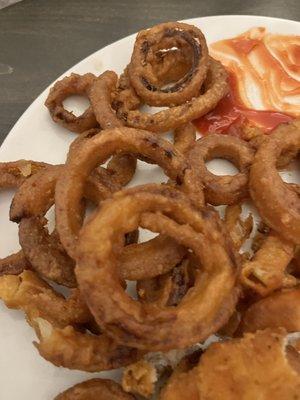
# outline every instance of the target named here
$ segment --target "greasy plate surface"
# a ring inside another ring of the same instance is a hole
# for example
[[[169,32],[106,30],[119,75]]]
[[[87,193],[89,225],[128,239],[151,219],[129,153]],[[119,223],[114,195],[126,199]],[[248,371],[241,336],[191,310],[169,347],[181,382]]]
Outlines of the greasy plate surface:
[[[56,394],[75,383],[93,376],[86,373],[66,370],[53,366],[40,357],[31,342],[35,339],[33,331],[26,322],[21,312],[8,310],[0,303],[0,398],[8,400],[51,400]],[[47,110],[43,104],[48,92],[47,88],[30,106],[13,128],[0,149],[0,161],[8,161],[23,158],[53,163],[59,163],[64,162],[69,144],[74,139],[75,135],[54,124],[50,118]],[[250,16],[217,16],[189,20],[187,21],[200,27],[209,43],[234,36],[254,26],[264,26],[271,32],[287,34],[298,34],[300,27],[298,22],[270,18]],[[91,72],[98,75],[108,68],[120,73],[129,61],[135,35],[131,35],[91,55],[68,71],[64,75],[74,72],[80,73]],[[8,222],[8,209],[12,192],[1,192],[0,209],[1,222],[0,229],[0,257],[4,257],[18,248],[17,235],[17,225]],[[132,185],[149,182],[161,182],[164,178],[158,167],[141,164]],[[221,173],[228,172],[228,165],[224,162],[215,162],[212,166],[214,172]],[[103,373],[103,377],[117,377],[119,373]],[[76,110],[75,103],[69,102],[70,109]]]

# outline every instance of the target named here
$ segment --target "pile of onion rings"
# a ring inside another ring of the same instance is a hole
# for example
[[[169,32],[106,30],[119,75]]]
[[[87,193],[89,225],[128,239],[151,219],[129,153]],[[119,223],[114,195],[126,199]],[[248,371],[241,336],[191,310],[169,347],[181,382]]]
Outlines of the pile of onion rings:
[[[15,189],[9,213],[10,220],[18,224],[20,251],[0,260],[0,297],[9,308],[22,310],[37,336],[35,346],[40,355],[55,366],[90,372],[98,372],[125,367],[121,387],[113,381],[94,379],[76,385],[57,396],[56,400],[111,399],[134,400],[137,394],[149,399],[156,392],[160,400],[192,399],[291,399],[300,392],[300,360],[299,343],[288,342],[290,335],[300,331],[300,212],[299,185],[285,183],[277,170],[291,165],[300,150],[300,120],[278,126],[269,136],[260,131],[240,137],[214,133],[198,138],[193,121],[213,110],[229,89],[226,69],[210,56],[204,35],[199,28],[181,22],[160,24],[137,34],[130,62],[119,77],[114,71],[105,71],[101,74],[72,74],[55,83],[45,103],[53,120],[63,130],[78,133],[77,138],[70,145],[65,164],[57,165],[25,160],[0,163],[0,190]],[[133,185],[132,180],[142,161],[160,167],[167,177],[167,182]],[[82,115],[77,116],[65,108],[63,101],[73,94],[85,96],[91,104]],[[238,174],[220,176],[212,173],[206,163],[217,158],[228,160],[238,168]],[[140,228],[155,234],[149,241],[139,242]],[[53,206],[55,211],[54,229],[49,229],[48,212]],[[244,206],[250,202],[259,216],[246,215]],[[226,342],[206,345],[212,334]],[[145,106],[166,108],[155,113],[143,111]],[[128,293],[128,280],[136,283],[135,294]],[[59,293],[56,284],[63,286],[65,295]],[[169,130],[173,139],[163,136]],[[171,372],[170,380],[160,382]],[[225,206],[225,213],[215,206]],[[247,366],[247,376],[242,375]]]

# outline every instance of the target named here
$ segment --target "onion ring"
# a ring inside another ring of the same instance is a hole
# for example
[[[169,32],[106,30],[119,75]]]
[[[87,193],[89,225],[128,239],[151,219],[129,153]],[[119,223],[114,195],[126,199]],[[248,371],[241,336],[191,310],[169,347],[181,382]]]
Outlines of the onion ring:
[[[208,51],[205,38],[202,32],[194,26],[183,23],[173,22],[157,25],[150,29],[144,30],[139,32],[136,39],[128,71],[131,83],[139,96],[149,105],[156,106],[170,106],[179,105],[197,95],[206,75],[208,67]],[[153,69],[151,65],[151,61],[156,58],[159,50],[163,50],[167,47],[164,39],[169,40],[168,49],[182,45],[182,47],[190,47],[193,55],[192,65],[189,71],[180,79],[175,84],[170,84],[165,88],[158,86],[157,81],[153,75]]]
[[[111,380],[97,379],[92,379],[87,381],[80,383],[70,388],[64,392],[56,396],[54,400],[119,400],[136,400],[133,396],[129,394],[124,392],[120,386],[115,382]]]
[[[117,193],[108,201],[103,203],[101,208],[82,229],[78,246],[76,274],[80,289],[98,324],[104,327],[109,334],[121,343],[143,349],[164,350],[175,348],[182,348],[204,339],[223,325],[230,315],[237,300],[237,292],[235,288],[237,269],[235,256],[229,243],[224,242],[223,229],[215,213],[209,210],[195,211],[186,196],[174,189],[168,188],[167,196],[163,188],[157,185],[147,186]],[[170,213],[184,225],[180,225],[168,218],[169,228],[163,220],[159,227],[160,232],[171,237],[175,236],[179,243],[191,248],[200,259],[206,273],[195,282],[195,286],[177,308],[173,309],[155,307],[150,304],[141,304],[132,300],[121,288],[115,264],[117,247],[111,246],[113,238],[137,227],[141,216],[145,211],[157,211]],[[214,259],[218,261],[216,266],[209,256],[211,251]],[[99,236],[103,244],[99,247]],[[191,314],[196,317],[191,321]]]
[[[10,214],[11,220],[19,222],[19,240],[26,258],[34,270],[38,272],[41,276],[69,287],[76,287],[76,280],[74,274],[74,261],[67,255],[58,238],[55,234],[49,235],[48,231],[44,228],[45,223],[45,219],[41,218],[54,203],[54,193],[57,180],[63,170],[64,166],[60,165],[50,166],[40,171],[23,183],[15,195],[11,205]],[[85,195],[97,203],[102,196],[104,186],[97,180],[91,176],[88,181],[85,191]]]
[[[188,123],[174,130],[174,147],[179,151],[184,154],[188,153],[189,150],[195,145],[196,139],[196,131],[195,127],[192,123]]]
[[[136,168],[136,158],[128,154],[117,154],[111,158],[111,159],[108,163],[106,168],[99,167],[92,172],[98,177],[100,182],[102,182],[107,189],[111,192],[119,190],[122,186],[126,186],[131,180],[134,175]],[[76,153],[80,148],[86,142],[91,138],[100,133],[99,129],[92,129],[85,132],[78,136],[71,144],[69,149],[69,153]],[[103,197],[108,197],[110,193],[106,190],[103,190]]]
[[[113,90],[115,90],[118,79],[118,77],[116,73],[112,71],[106,71],[96,79],[92,85],[90,91],[89,96],[93,110],[95,114],[96,119],[102,129],[106,129],[118,127],[122,127],[123,125],[122,121],[117,118],[115,111],[111,108],[112,98],[112,94]]]
[[[197,141],[195,146],[191,150],[188,155],[188,160],[196,171],[197,180],[197,184],[204,183],[204,188],[205,198],[207,202],[214,205],[229,204],[235,204],[248,196],[248,188],[249,170],[253,160],[254,152],[248,143],[237,137],[221,135],[222,134],[212,134],[202,138]],[[232,162],[236,165],[240,172],[233,176],[226,175],[224,176],[218,176],[208,171],[205,162],[218,157],[224,158]]]
[[[90,321],[92,317],[87,307],[82,299],[78,289],[73,289],[69,297],[66,299],[58,293],[49,285],[43,280],[38,277],[35,272],[27,270],[18,275],[7,275],[0,277],[0,298],[5,302],[6,306],[10,308],[23,310],[27,315],[29,322],[37,318],[41,318],[45,319],[56,326],[62,328],[70,324],[83,324]]]
[[[114,153],[123,151],[138,155],[141,154],[153,160],[164,169],[167,175],[177,183],[198,204],[203,204],[203,198],[202,187],[194,187],[194,171],[190,169],[184,158],[174,147],[171,143],[156,136],[149,132],[136,130],[129,128],[117,128],[110,130],[106,130],[95,136],[85,143],[74,156],[70,152],[66,165],[62,174],[57,183],[56,190],[56,224],[59,234],[61,240],[65,249],[72,258],[76,258],[76,247],[78,232],[82,225],[81,207],[80,202],[84,185],[85,179],[90,173],[98,165],[106,161],[106,159]]]
[[[242,208],[241,204],[237,204],[235,205],[227,206],[225,210],[224,222],[228,232],[229,232],[232,241],[236,249],[239,250],[244,243],[249,237],[253,229],[253,218],[251,214],[244,220],[241,218]]]
[[[292,243],[281,238],[276,233],[270,232],[259,250],[254,255],[253,259],[245,262],[242,266],[242,269],[240,279],[244,287],[252,290],[262,296],[266,296],[271,293],[271,292],[284,286],[284,280],[286,276],[286,270],[294,254],[294,246]]]
[[[295,191],[283,182],[276,169],[277,158],[286,150],[292,148],[300,149],[300,121],[295,121],[289,124],[283,124],[276,128],[270,136],[262,144],[259,148],[255,156],[250,172],[250,190],[251,196],[259,212],[263,221],[282,236],[296,244],[300,244],[300,201],[299,197]]]
[[[94,112],[91,106],[80,116],[75,115],[71,112],[66,110],[63,105],[63,101],[68,97],[75,94],[88,96],[92,85],[96,79],[96,76],[90,73],[80,75],[73,73],[71,75],[56,82],[54,86],[50,90],[49,94],[45,102],[46,107],[47,107],[54,122],[71,131],[77,133],[81,133],[98,126]]]
[[[42,162],[38,162],[30,160],[17,160],[19,161],[7,162],[0,162],[0,189],[13,188],[15,189],[20,187],[25,181],[35,174],[50,165]],[[0,275],[13,274],[18,274],[28,267],[29,265],[28,261],[26,260],[23,251],[18,252],[10,255],[0,260]]]
[[[20,186],[24,181],[37,172],[42,169],[49,165],[42,162],[38,162],[30,160],[17,160],[19,161],[7,162],[0,162],[0,189],[9,188],[16,188]]]
[[[191,256],[183,258],[169,273],[157,276],[151,279],[145,279],[137,282],[137,291],[139,299],[142,302],[155,303],[162,306],[177,306],[186,294],[189,289],[194,285],[194,277],[191,276],[194,265],[192,265]]]
[[[130,364],[138,359],[140,355],[136,349],[119,345],[105,334],[95,335],[88,333],[84,333],[76,330],[70,325],[63,328],[59,328],[51,325],[47,320],[40,318],[35,318],[32,323],[38,335],[40,342],[35,344],[41,356],[55,365],[67,368],[90,372],[97,372],[119,368]]]
[[[143,129],[158,133],[162,133],[176,128],[202,116],[212,110],[227,93],[229,89],[227,78],[227,73],[224,67],[217,61],[210,58],[208,74],[205,83],[205,92],[190,100],[180,105],[158,112],[154,114],[144,113],[138,110],[133,110],[121,108],[116,109],[118,117],[124,121],[126,125],[134,128]]]
[[[262,330],[268,328],[276,328],[280,327],[285,328],[287,332],[296,332],[300,331],[300,289],[299,288],[276,292],[265,298],[253,304],[247,309],[243,315],[242,321],[239,330],[243,332],[254,332],[258,330]]]

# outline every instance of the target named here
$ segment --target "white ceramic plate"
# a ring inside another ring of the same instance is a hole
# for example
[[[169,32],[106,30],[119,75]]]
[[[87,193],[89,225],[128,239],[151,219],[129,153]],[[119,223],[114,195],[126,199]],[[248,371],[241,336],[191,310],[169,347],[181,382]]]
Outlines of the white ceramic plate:
[[[32,344],[35,339],[34,333],[25,321],[23,312],[8,310],[0,303],[0,400],[52,400],[56,394],[74,384],[88,378],[99,374],[89,374],[55,367],[40,357]],[[48,91],[48,87],[30,106],[15,125],[0,148],[0,161],[9,161],[23,158],[55,163],[64,162],[69,144],[76,136],[53,123],[44,104]],[[259,26],[264,26],[271,32],[286,34],[300,34],[300,23],[293,21],[271,18],[251,16],[217,16],[192,19],[187,21],[200,27],[204,33],[209,43],[234,36],[252,27]],[[98,51],[79,63],[64,74],[72,72],[83,73],[90,72],[99,74],[108,69],[114,70],[119,74],[129,62],[135,35],[131,35]],[[2,191],[0,205],[1,224],[0,229],[0,257],[3,257],[18,249],[17,234],[17,225],[8,221],[8,211],[12,193]],[[161,181],[163,177],[158,167],[140,165],[139,171],[133,183]],[[118,372],[102,373],[101,377],[118,377]],[[224,166],[217,164],[217,170],[224,173]]]

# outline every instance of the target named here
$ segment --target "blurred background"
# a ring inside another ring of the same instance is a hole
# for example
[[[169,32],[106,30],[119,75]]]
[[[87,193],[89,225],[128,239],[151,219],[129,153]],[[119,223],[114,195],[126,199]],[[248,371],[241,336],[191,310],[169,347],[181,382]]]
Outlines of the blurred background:
[[[181,0],[27,0],[20,1],[9,0],[0,0],[0,144],[18,118],[41,91],[66,70],[76,63],[90,54],[106,45],[141,29],[163,21],[222,14],[241,14],[262,15],[296,20],[300,20],[300,11],[299,0],[189,0],[185,2]]]

